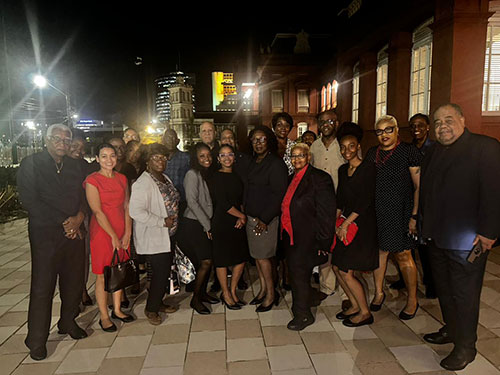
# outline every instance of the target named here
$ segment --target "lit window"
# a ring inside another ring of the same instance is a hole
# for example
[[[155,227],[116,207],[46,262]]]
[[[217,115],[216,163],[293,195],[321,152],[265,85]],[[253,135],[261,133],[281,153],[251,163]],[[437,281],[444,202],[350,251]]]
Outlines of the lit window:
[[[308,124],[305,122],[301,122],[297,124],[297,127],[298,137],[301,137],[303,133],[307,131],[308,129]]]
[[[272,98],[271,96],[272,104],[272,112],[283,112],[283,91],[281,90],[272,90]]]
[[[353,77],[352,82],[353,86],[352,97],[352,122],[358,123],[359,107],[359,63],[356,63],[353,70]]]
[[[326,110],[328,110],[332,108],[331,105],[331,98],[332,88],[331,83],[328,83],[326,91]]]
[[[327,87],[323,86],[321,92],[321,112],[324,112],[326,109],[326,88]]]
[[[376,102],[376,119],[387,113],[387,86],[388,64],[388,56],[386,51],[386,47],[380,51],[378,55],[377,75]]]
[[[413,36],[413,43],[410,90],[410,116],[419,113],[429,114],[430,102],[432,50],[432,32],[429,26],[434,20],[430,19],[414,31]]]
[[[308,113],[309,111],[309,99],[308,90],[303,89],[299,89],[298,91],[297,89],[298,112],[303,113]]]
[[[500,25],[493,25],[489,24],[487,30],[485,66],[484,75],[483,98],[482,109],[484,111],[500,111]]]

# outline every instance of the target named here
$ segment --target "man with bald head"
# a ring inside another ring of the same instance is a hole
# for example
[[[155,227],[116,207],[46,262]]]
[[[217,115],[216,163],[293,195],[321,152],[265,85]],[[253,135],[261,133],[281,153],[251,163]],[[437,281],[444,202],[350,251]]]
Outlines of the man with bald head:
[[[422,216],[422,235],[429,245],[429,257],[436,290],[445,324],[439,331],[423,336],[426,341],[435,344],[454,343],[454,348],[450,354],[441,361],[441,367],[454,372],[462,369],[475,359],[480,300],[480,296],[488,253],[500,234],[500,195],[497,190],[500,185],[500,143],[495,139],[482,135],[471,133],[466,126],[466,119],[460,106],[450,103],[441,106],[434,112],[434,125],[437,142],[428,149],[423,162],[420,189],[420,212]],[[480,247],[479,255],[473,262],[469,255],[476,245]]]

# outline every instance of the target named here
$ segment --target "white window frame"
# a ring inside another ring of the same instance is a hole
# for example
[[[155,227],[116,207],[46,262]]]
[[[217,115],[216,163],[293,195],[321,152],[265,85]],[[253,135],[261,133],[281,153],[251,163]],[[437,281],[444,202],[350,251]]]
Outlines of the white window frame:
[[[500,115],[500,94],[494,106],[490,108],[490,96],[491,94],[490,85],[500,85],[500,80],[491,82],[492,62],[492,56],[495,56],[500,59],[500,49],[496,46],[500,46],[500,41],[495,41],[495,46],[499,51],[492,50],[491,46],[493,42],[493,28],[500,30],[500,23],[491,22],[487,25],[488,29],[487,36],[489,33],[489,39],[486,40],[487,46],[485,53],[485,63],[483,87],[482,108],[482,113],[485,115],[493,115],[497,116]],[[500,72],[500,66],[495,66],[493,71]]]
[[[388,57],[387,50],[388,46],[386,46],[379,51],[377,58],[377,73],[376,96],[376,114],[375,121],[382,116],[387,114],[387,93],[388,71]]]
[[[271,90],[271,102],[272,112],[275,113],[283,112],[284,108],[284,104],[283,91],[282,89],[275,89]]]
[[[298,89],[297,92],[297,112],[300,113],[308,113],[310,105],[309,100],[309,91],[306,89]]]
[[[359,68],[359,62],[354,65],[353,70],[353,77],[352,82],[353,86],[352,95],[352,122],[353,122],[357,123],[359,118],[359,81],[360,77]]]
[[[417,113],[421,113],[428,114],[430,109],[431,76],[432,66],[432,56],[433,38],[432,31],[428,26],[433,23],[434,19],[432,18],[425,22],[414,31],[413,36],[413,44],[411,62],[410,82],[409,113],[412,116]],[[420,54],[425,51],[426,56],[425,66],[416,69],[415,64],[416,55],[418,51],[420,60]],[[415,88],[415,80],[417,85],[422,81],[423,79],[423,91],[419,90],[418,86]],[[419,100],[419,96],[423,96],[423,101]],[[413,102],[416,98],[416,104]]]

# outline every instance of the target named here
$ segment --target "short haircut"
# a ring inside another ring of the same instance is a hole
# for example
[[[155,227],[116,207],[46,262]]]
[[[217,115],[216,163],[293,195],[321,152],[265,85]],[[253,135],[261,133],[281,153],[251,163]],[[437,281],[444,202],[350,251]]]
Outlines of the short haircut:
[[[410,117],[409,122],[413,121],[415,119],[420,118],[425,121],[426,124],[430,124],[430,121],[429,116],[421,113],[418,113]]]
[[[108,148],[112,149],[116,152],[115,148],[109,143],[106,142],[99,145],[98,146],[96,150],[96,156],[99,157],[100,151],[103,149]]]
[[[48,137],[52,136],[53,131],[57,129],[61,131],[68,132],[69,132],[71,139],[73,136],[73,134],[70,128],[67,126],[63,124],[57,123],[59,124],[54,124],[48,127],[46,135]]]
[[[457,104],[453,103],[448,103],[441,105],[433,112],[435,113],[440,109],[448,106],[453,108],[457,113],[460,117],[464,117],[463,111],[461,107]]]
[[[231,129],[230,128],[226,128],[221,131],[221,136],[222,134],[222,133],[226,131],[230,131],[233,135],[234,136],[236,136],[235,132]]]
[[[200,125],[200,130],[201,132],[201,128],[203,124],[210,124],[214,130],[215,132],[216,127],[215,129],[215,124],[211,121],[203,121]]]
[[[293,128],[293,119],[291,115],[290,115],[286,112],[281,112],[273,115],[271,122],[272,124],[272,128],[275,129],[277,125],[278,120],[281,118],[282,118],[290,125],[290,129]]]
[[[127,153],[131,151],[133,147],[133,146],[138,145],[140,146],[140,142],[135,140],[132,140],[128,142],[125,147],[126,147],[126,151]]]
[[[391,115],[384,115],[380,117],[379,117],[375,123],[374,128],[375,130],[379,124],[384,123],[389,123],[396,127],[398,127],[398,123],[395,117]]]
[[[362,142],[361,141],[363,137],[363,129],[357,124],[353,122],[345,122],[340,125],[336,135],[338,142],[340,142],[342,138],[348,136],[352,136],[356,138],[358,142]]]
[[[130,130],[134,131],[136,134],[140,134],[134,129],[135,128],[129,127],[125,129],[124,133],[125,133]]]
[[[152,143],[147,145],[143,148],[142,153],[142,159],[146,162],[154,155],[158,154],[166,156],[168,155],[168,151],[166,147],[162,144],[158,143]]]
[[[305,135],[312,135],[315,141],[317,139],[317,135],[312,131],[308,130],[304,132],[301,137],[302,137],[302,140]]]
[[[278,149],[278,142],[276,137],[274,133],[269,127],[262,125],[258,125],[253,129],[252,129],[248,136],[249,143],[252,144],[251,140],[255,132],[259,131],[264,133],[266,137],[267,141],[268,148],[271,153],[275,155],[277,155]]]
[[[230,148],[233,153],[235,153],[235,148],[232,146],[228,144],[224,144],[220,146],[219,151],[219,153],[221,149],[225,147],[228,148]]]
[[[298,143],[297,143],[293,146],[292,147],[290,152],[293,152],[294,149],[299,148],[306,152],[308,154],[310,154],[310,147],[305,143],[300,142]]]
[[[319,122],[319,118],[323,115],[329,113],[334,114],[337,118],[338,121],[338,115],[334,109],[329,109],[331,110],[328,110],[321,112],[317,114],[316,118]]]

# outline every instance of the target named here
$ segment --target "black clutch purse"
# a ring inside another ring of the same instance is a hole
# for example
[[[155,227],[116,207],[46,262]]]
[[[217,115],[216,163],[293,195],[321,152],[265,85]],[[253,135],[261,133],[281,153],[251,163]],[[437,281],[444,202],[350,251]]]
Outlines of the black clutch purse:
[[[139,277],[137,260],[130,258],[129,250],[124,251],[129,255],[129,259],[121,262],[119,258],[118,250],[115,248],[112,259],[111,264],[112,265],[104,267],[105,291],[111,293],[125,288],[139,282]]]

